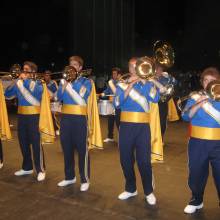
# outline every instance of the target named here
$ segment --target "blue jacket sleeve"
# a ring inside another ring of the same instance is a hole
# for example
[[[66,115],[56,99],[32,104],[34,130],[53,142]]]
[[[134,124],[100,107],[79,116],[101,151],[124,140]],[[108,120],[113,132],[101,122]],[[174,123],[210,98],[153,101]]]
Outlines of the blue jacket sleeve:
[[[110,86],[108,84],[107,88],[102,92],[106,95],[108,95],[112,94],[112,92]]]
[[[63,101],[63,100],[64,91],[62,91],[63,84],[60,82],[57,93],[57,101],[61,101],[59,102]]]
[[[185,121],[189,121],[187,122],[191,121],[191,118],[189,116],[189,112],[190,108],[189,107],[193,105],[194,103],[195,105],[195,100],[191,99],[189,99],[186,104],[181,115],[183,120]]]
[[[121,107],[126,99],[128,98],[126,97],[125,99],[124,92],[119,86],[116,86],[116,92],[115,96],[113,100],[113,103],[116,109],[117,107],[117,109],[121,108]]]
[[[17,88],[16,84],[11,87],[9,86],[10,87],[6,88],[5,93],[5,97],[10,99],[11,98],[18,96],[17,95]]]

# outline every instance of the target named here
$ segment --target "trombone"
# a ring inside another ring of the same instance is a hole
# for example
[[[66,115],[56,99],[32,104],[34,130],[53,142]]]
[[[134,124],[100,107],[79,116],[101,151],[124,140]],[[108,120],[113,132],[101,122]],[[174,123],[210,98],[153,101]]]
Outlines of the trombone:
[[[184,112],[188,111],[199,104],[200,104],[205,101],[209,99],[211,99],[213,101],[220,101],[220,80],[213,80],[208,84],[206,89],[197,92],[195,91],[191,93],[187,96],[185,96],[181,98],[178,99],[177,104],[178,109],[182,112]],[[186,107],[188,108],[183,108],[183,102],[187,101],[188,99],[192,98],[193,94],[194,96],[196,94],[203,95],[207,97],[206,99],[199,101],[190,106]]]
[[[153,48],[154,53],[154,57],[152,58],[146,56],[138,58],[136,64],[136,68],[135,66],[137,76],[141,79],[147,80],[153,82],[155,86],[159,88],[161,95],[161,101],[164,102],[170,98],[173,95],[174,91],[174,87],[173,83],[168,82],[166,85],[162,85],[157,79],[156,74],[156,70],[155,65],[158,64],[162,66],[167,68],[171,67],[174,63],[175,54],[173,49],[169,43],[162,41],[156,41]],[[119,81],[121,81],[125,83],[129,83],[129,74],[124,74]]]

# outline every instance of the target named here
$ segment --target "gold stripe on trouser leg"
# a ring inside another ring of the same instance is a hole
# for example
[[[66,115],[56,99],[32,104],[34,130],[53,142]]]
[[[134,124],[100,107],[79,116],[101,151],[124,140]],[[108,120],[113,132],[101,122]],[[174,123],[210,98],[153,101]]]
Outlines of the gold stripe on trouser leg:
[[[86,143],[86,151],[85,158],[84,171],[84,175],[86,179],[87,183],[89,183],[88,170],[88,131],[89,133],[88,129],[89,130],[87,126],[87,130]]]
[[[40,167],[42,172],[45,172],[44,165],[44,158],[43,147],[41,143],[40,144]]]
[[[152,173],[152,185],[153,191],[155,188],[155,179],[153,174],[153,170]]]
[[[88,170],[88,148],[86,149],[85,160],[84,173],[87,183],[89,183]]]

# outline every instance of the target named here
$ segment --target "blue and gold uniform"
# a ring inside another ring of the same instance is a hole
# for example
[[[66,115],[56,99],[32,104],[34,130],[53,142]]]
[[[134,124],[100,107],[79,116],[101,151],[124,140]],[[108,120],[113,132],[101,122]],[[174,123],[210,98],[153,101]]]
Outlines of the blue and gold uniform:
[[[75,169],[74,154],[75,148],[78,152],[79,162],[79,170],[81,179],[81,183],[85,183],[89,182],[90,171],[90,167],[88,151],[88,143],[87,136],[88,138],[87,121],[87,106],[88,98],[91,92],[92,86],[91,81],[85,77],[81,77],[73,81],[68,83],[65,89],[63,89],[65,82],[64,78],[61,81],[58,89],[57,96],[58,100],[62,102],[63,104],[62,108],[60,133],[62,147],[64,152],[65,174],[65,180],[71,180],[75,178]]]
[[[120,120],[120,109],[115,109],[115,115],[108,115],[108,138],[113,139],[114,123],[115,121],[116,123],[116,125],[119,130]],[[115,80],[111,79],[112,80],[109,80],[107,88],[103,91],[102,96],[109,95],[110,95],[114,96],[116,92],[116,86],[118,82],[119,81]]]
[[[188,145],[189,168],[189,172],[188,183],[190,188],[192,192],[192,198],[189,204],[195,206],[200,205],[203,201],[203,196],[207,180],[209,173],[209,162],[211,165],[214,179],[218,194],[220,200],[220,102],[209,99],[208,102],[203,104],[201,108],[190,118],[189,107],[196,103],[196,101],[200,98],[201,94],[193,94],[186,104],[185,110],[182,114],[182,118],[186,121],[190,122],[190,137]]]
[[[136,82],[133,86],[128,95],[125,99],[125,91],[128,85],[123,83],[118,83],[116,92],[116,96],[114,102],[116,108],[121,108],[120,128],[119,133],[119,140],[120,160],[124,175],[126,180],[125,189],[127,192],[134,193],[136,190],[136,179],[134,170],[134,166],[135,158],[134,151],[136,151],[136,158],[139,170],[141,177],[145,195],[148,195],[153,192],[152,179],[151,156],[151,133],[150,131],[149,120],[150,102],[155,102],[155,103],[159,101],[159,94],[157,90],[154,85],[150,82],[143,83],[141,82]]]
[[[57,89],[58,91],[58,86],[56,82],[57,81],[52,80],[51,79],[49,83],[47,83],[47,85],[48,91],[51,98],[54,98],[56,95]]]
[[[163,139],[167,126],[168,110],[168,101],[170,100],[164,100],[166,101],[160,100],[158,104],[159,108],[160,121],[161,129],[161,135]],[[176,81],[175,78],[170,75],[166,72],[163,72],[159,78],[157,79],[159,83],[161,83],[163,85],[167,85],[169,84],[176,85]]]
[[[42,85],[30,79],[21,80],[20,78],[12,87],[6,88],[5,93],[6,98],[17,97],[18,101],[18,137],[21,150],[23,158],[22,168],[25,172],[33,169],[30,145],[32,145],[33,153],[33,157],[35,168],[37,173],[44,172],[45,166],[44,161],[43,150],[40,141],[39,124],[40,106],[42,95],[43,89]]]

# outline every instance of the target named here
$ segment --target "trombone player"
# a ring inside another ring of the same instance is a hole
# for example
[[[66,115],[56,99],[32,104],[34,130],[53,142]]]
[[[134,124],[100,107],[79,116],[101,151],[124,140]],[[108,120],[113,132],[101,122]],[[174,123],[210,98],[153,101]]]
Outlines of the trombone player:
[[[100,125],[97,106],[96,95],[94,84],[91,80],[78,74],[82,70],[83,64],[83,59],[78,56],[72,56],[69,60],[69,64],[65,69],[69,76],[65,79],[61,80],[58,90],[57,95],[58,100],[63,102],[61,118],[61,124],[60,135],[61,143],[64,155],[64,163],[65,179],[58,183],[58,187],[64,187],[68,185],[76,183],[74,152],[76,149],[78,153],[78,162],[80,177],[81,186],[80,187],[80,191],[88,191],[90,184],[90,166],[89,149],[91,141],[91,133],[94,133],[96,137],[95,139],[96,143],[93,144],[94,147],[102,147],[102,143],[97,143],[102,140],[101,138],[100,129]],[[95,124],[95,127],[91,124],[92,120]],[[94,113],[94,108],[96,111],[96,117]]]
[[[194,213],[197,210],[203,208],[203,200],[204,192],[209,173],[209,163],[211,164],[213,176],[219,200],[220,200],[220,108],[219,95],[220,91],[219,70],[214,67],[209,67],[204,70],[201,75],[201,83],[204,90],[201,92],[191,94],[182,113],[182,118],[186,121],[190,122],[190,136],[188,144],[188,170],[189,168],[188,184],[192,194],[192,197],[184,210],[185,213],[190,214]]]
[[[127,81],[128,83],[119,82],[117,86],[114,102],[115,107],[121,109],[121,113],[119,135],[119,144],[120,160],[125,179],[125,191],[118,196],[118,199],[124,200],[137,195],[136,180],[134,169],[135,156],[134,154],[136,150],[136,158],[146,199],[149,205],[156,205],[156,198],[153,193],[153,183],[151,161],[151,133],[149,123],[150,102],[155,102],[156,104],[159,100],[159,93],[153,83],[140,78],[137,74],[136,69],[137,58],[134,57],[129,60],[129,69],[130,77]]]
[[[18,97],[18,137],[22,155],[23,159],[22,168],[14,173],[17,176],[29,175],[33,173],[33,165],[31,153],[31,149],[30,145],[32,145],[33,154],[33,158],[37,175],[37,181],[42,181],[46,178],[45,167],[43,149],[40,140],[39,125],[40,107],[41,97],[42,99],[43,88],[41,84],[37,83],[30,78],[32,73],[37,72],[37,65],[34,63],[29,61],[25,61],[23,65],[23,71],[19,74],[19,78],[13,82],[10,86],[6,88],[5,93],[5,98]]]

